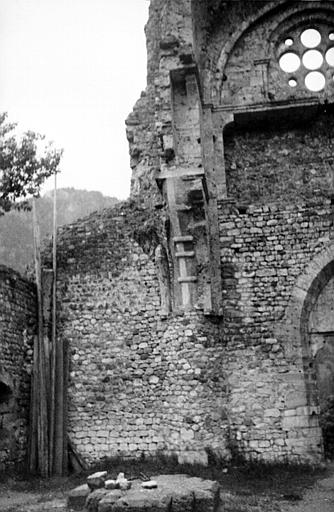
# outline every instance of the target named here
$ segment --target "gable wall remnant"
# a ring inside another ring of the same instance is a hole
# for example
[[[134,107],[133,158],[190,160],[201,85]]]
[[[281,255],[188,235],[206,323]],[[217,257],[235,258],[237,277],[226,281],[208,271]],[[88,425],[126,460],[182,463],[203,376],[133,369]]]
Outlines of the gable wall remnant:
[[[285,1],[152,0],[146,29],[148,53],[148,85],[126,122],[133,171],[132,201],[95,215],[60,230],[58,245],[58,336],[69,345],[70,360],[69,401],[70,437],[80,453],[89,461],[111,456],[136,457],[176,452],[180,459],[206,462],[209,452],[226,459],[235,454],[254,460],[318,463],[323,456],[323,441],[319,423],[321,413],[313,358],[307,330],[315,296],[325,284],[322,276],[333,270],[333,249],[332,116],[333,86],[327,77],[326,87],[316,93],[305,88],[303,72],[295,76],[297,87],[289,85],[289,76],[279,68],[278,60],[288,34],[298,34],[310,23],[334,23],[334,12],[330,1]],[[328,257],[326,272],[319,262]]]

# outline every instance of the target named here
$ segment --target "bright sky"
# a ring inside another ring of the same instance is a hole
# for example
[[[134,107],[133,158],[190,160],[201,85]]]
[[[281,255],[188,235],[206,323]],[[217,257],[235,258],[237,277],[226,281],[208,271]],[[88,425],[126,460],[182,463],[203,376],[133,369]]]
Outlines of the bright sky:
[[[148,17],[149,2],[145,0],[0,0],[0,111],[8,111],[10,121],[16,121],[23,130],[30,129],[46,135],[46,139],[54,141],[56,147],[65,148],[58,183],[60,187],[72,187],[101,191],[106,195],[116,196],[121,199],[128,198],[131,173],[124,122],[146,85],[146,53],[144,27]],[[51,188],[51,183],[45,188]]]

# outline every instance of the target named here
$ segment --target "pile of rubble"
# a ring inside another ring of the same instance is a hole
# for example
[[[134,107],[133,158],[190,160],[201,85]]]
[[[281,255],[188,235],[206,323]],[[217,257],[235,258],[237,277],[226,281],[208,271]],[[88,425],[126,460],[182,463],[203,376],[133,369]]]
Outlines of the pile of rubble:
[[[106,512],[138,512],[142,511],[161,512],[216,512],[219,506],[219,486],[217,482],[181,474],[173,475],[161,475],[145,481],[137,479],[132,480],[125,478],[124,473],[119,473],[116,479],[111,479],[106,470],[88,476],[86,484],[80,486],[71,491],[68,496],[67,505],[69,511]]]

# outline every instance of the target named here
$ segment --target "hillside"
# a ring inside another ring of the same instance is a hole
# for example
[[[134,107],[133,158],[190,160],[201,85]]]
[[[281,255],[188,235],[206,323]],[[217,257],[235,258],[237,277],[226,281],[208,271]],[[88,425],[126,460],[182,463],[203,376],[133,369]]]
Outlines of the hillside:
[[[31,211],[13,211],[1,217],[0,218],[0,263],[24,273],[26,266],[32,262],[33,254],[32,217]],[[85,216],[94,211],[113,206],[119,201],[116,198],[103,196],[101,192],[94,191],[78,190],[71,188],[65,188],[57,190],[57,224],[58,226],[70,223],[77,219]],[[42,239],[52,232],[53,200],[52,192],[46,194],[36,201],[36,207],[41,236]]]

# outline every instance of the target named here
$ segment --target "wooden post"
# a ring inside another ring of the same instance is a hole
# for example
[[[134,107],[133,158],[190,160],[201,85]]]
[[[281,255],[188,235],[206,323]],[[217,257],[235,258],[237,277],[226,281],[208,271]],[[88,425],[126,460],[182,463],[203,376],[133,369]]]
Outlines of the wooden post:
[[[68,451],[67,442],[67,425],[66,416],[67,402],[66,398],[67,390],[67,352],[61,339],[57,339],[56,324],[56,294],[57,272],[57,256],[56,252],[57,242],[56,237],[57,233],[56,184],[56,173],[55,175],[53,221],[53,284],[52,307],[52,360],[51,364],[52,370],[51,376],[53,393],[51,397],[52,403],[50,418],[50,424],[52,443],[50,438],[50,445],[52,452],[52,473],[61,476],[67,471],[67,455]]]
[[[53,217],[53,271],[52,294],[52,311],[51,318],[52,330],[51,334],[50,367],[50,374],[51,378],[50,387],[50,405],[49,426],[50,430],[49,437],[49,446],[50,470],[53,474],[54,468],[54,463],[55,423],[55,397],[56,375],[56,247],[57,239],[56,241],[57,227],[57,206],[56,202],[57,182],[56,172],[54,176]]]
[[[41,266],[40,255],[40,240],[39,229],[37,219],[35,199],[33,198],[32,203],[33,223],[34,245],[35,272],[37,293],[38,327],[38,334],[36,368],[33,369],[36,371],[36,389],[34,385],[34,393],[37,406],[37,471],[41,476],[45,477],[49,476],[48,432],[47,395],[47,367],[45,355],[43,317],[42,292]]]
[[[36,335],[34,338],[33,366],[31,378],[30,408],[29,444],[28,461],[28,468],[30,473],[35,474],[37,469],[37,427],[38,407],[38,403],[36,397],[38,385],[38,338]]]

